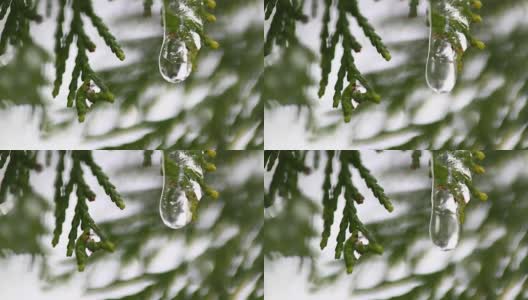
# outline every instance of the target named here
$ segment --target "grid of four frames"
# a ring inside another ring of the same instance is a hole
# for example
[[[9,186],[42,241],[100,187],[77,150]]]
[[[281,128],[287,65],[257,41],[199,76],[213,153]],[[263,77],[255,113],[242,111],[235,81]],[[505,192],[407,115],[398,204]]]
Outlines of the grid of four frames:
[[[528,41],[528,2],[516,0],[388,0],[140,0],[134,2],[97,0],[0,0],[0,299],[224,300],[423,299],[528,299],[528,203],[522,201],[528,186],[528,72],[528,54],[521,50]]]

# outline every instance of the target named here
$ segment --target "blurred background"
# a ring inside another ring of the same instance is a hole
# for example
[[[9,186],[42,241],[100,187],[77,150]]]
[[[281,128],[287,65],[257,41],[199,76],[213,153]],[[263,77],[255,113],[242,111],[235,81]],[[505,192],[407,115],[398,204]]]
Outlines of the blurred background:
[[[33,172],[30,181],[33,192],[26,197],[7,201],[0,205],[0,298],[5,300],[24,299],[46,300],[51,299],[157,299],[166,299],[263,299],[263,250],[260,236],[263,224],[262,211],[263,178],[262,169],[263,159],[261,151],[219,151],[215,160],[217,172],[206,177],[206,182],[220,192],[218,200],[204,199],[200,202],[196,221],[178,230],[170,229],[163,224],[158,211],[162,184],[160,165],[161,153],[154,152],[152,166],[143,167],[143,151],[94,151],[94,159],[109,176],[126,203],[126,207],[122,212],[110,201],[89,170],[85,170],[85,179],[97,196],[96,201],[89,203],[89,212],[95,221],[116,245],[116,251],[112,253],[98,251],[90,255],[85,272],[78,272],[75,258],[66,258],[66,248],[75,199],[71,197],[60,242],[56,248],[51,247],[52,232],[55,225],[53,196],[56,159],[55,151],[50,166],[37,173]],[[40,158],[44,157],[46,151],[41,151]],[[66,160],[66,171],[70,167]]]
[[[262,53],[263,8],[261,0],[241,0],[219,1],[215,13],[218,22],[206,25],[206,32],[221,44],[220,50],[212,50],[205,47],[200,50],[197,67],[184,83],[170,84],[163,80],[158,69],[158,57],[162,41],[161,0],[154,2],[151,17],[143,17],[143,0],[120,1],[92,0],[95,12],[100,16],[123,47],[127,58],[122,63],[114,56],[87,18],[84,26],[97,47],[96,53],[88,53],[90,65],[104,80],[116,97],[115,103],[96,105],[81,125],[77,122],[75,109],[66,108],[66,98],[77,47],[71,49],[60,93],[54,100],[51,96],[52,84],[55,79],[54,33],[56,29],[57,1],[52,1],[51,17],[45,16],[46,1],[40,1],[39,11],[45,18],[41,24],[31,23],[31,36],[34,41],[17,50],[10,46],[6,54],[0,58],[0,147],[15,149],[63,149],[115,147],[135,149],[143,149],[159,147],[182,149],[203,149],[210,147],[229,149],[263,148],[263,105],[257,85],[262,69]],[[67,32],[71,12],[67,11],[65,26]],[[5,18],[0,23],[0,29],[4,28]]]
[[[385,190],[394,205],[394,210],[391,214],[383,208],[354,170],[352,179],[365,198],[364,204],[357,205],[358,215],[384,248],[384,255],[366,255],[359,259],[352,274],[347,276],[343,259],[334,260],[335,239],[339,228],[344,201],[340,196],[328,245],[323,251],[319,249],[323,227],[322,208],[324,167],[313,169],[309,175],[299,177],[300,196],[288,200],[278,201],[266,212],[264,234],[265,256],[265,297],[276,300],[289,299],[308,299],[312,300],[331,299],[377,300],[384,299],[528,299],[528,221],[528,203],[525,198],[528,191],[527,151],[488,151],[483,164],[487,173],[473,177],[475,186],[488,194],[489,198],[486,203],[472,198],[465,210],[466,216],[458,246],[452,251],[444,252],[432,243],[429,237],[429,225],[431,209],[431,182],[428,164],[430,157],[429,151],[423,151],[420,169],[411,169],[411,151],[361,151],[362,161]],[[265,187],[268,187],[272,172],[265,172]],[[320,167],[326,165],[326,156],[321,155]],[[307,158],[308,166],[313,155],[312,151]],[[334,171],[338,165],[334,162]]]
[[[528,56],[524,50],[528,42],[528,28],[527,24],[528,2],[520,0],[486,1],[478,12],[482,17],[482,23],[471,25],[472,35],[486,43],[484,51],[470,47],[463,56],[464,66],[458,78],[454,91],[448,94],[436,94],[427,87],[425,79],[425,63],[427,58],[429,29],[426,25],[427,0],[419,1],[417,17],[409,18],[409,1],[392,0],[386,1],[358,1],[361,13],[366,16],[391,52],[392,58],[388,63],[377,53],[354,19],[350,18],[351,32],[363,46],[361,52],[354,54],[356,65],[381,97],[381,104],[366,103],[354,111],[350,123],[344,123],[341,109],[332,109],[333,89],[340,63],[342,49],[338,43],[325,96],[319,100],[317,95],[320,77],[320,34],[322,26],[323,1],[315,0],[319,8],[315,17],[311,17],[311,5],[306,4],[303,12],[310,17],[307,23],[297,22],[296,32],[299,43],[290,43],[288,48],[275,47],[265,61],[265,133],[266,149],[385,149],[389,148],[410,149],[436,149],[440,148],[463,149],[475,148],[494,149],[509,149],[526,148],[528,141],[528,106],[527,102]],[[334,31],[337,17],[334,10],[329,31]],[[269,19],[265,24],[266,31],[269,26]]]

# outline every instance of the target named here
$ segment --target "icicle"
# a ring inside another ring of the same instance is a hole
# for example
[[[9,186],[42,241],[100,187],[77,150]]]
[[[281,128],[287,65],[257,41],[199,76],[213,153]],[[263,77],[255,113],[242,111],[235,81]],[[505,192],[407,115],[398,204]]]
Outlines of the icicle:
[[[201,43],[200,36],[191,28],[186,26],[186,24],[193,24],[193,26],[203,26],[200,18],[196,16],[188,0],[164,0],[163,18],[164,32],[164,36],[159,58],[159,67],[162,77],[167,81],[173,83],[178,83],[184,81],[190,74],[192,70],[192,61],[197,52],[201,47]]]
[[[465,36],[460,32],[453,28],[453,22],[457,22],[461,26],[468,26],[468,20],[460,13],[459,2],[462,0],[429,0],[429,24],[430,28],[429,45],[429,49],[426,67],[426,80],[429,87],[434,91],[440,93],[446,93],[451,91],[455,85],[457,78],[457,72],[459,57],[467,48],[467,41]]]
[[[460,206],[468,203],[470,199],[469,189],[465,184],[458,181],[453,177],[454,171],[471,179],[471,174],[469,170],[457,156],[457,152],[464,152],[465,150],[458,151],[445,151],[437,155],[433,154],[432,165],[432,206],[430,225],[430,235],[432,242],[444,251],[452,250],[457,246],[460,235]]]
[[[171,228],[176,229],[183,227],[192,221],[196,207],[202,196],[202,190],[199,184],[190,174],[194,174],[200,177],[203,176],[202,168],[196,164],[189,151],[171,151],[169,152],[164,152],[162,157],[163,175],[164,181],[162,193],[160,200],[160,212],[161,218],[165,225]]]

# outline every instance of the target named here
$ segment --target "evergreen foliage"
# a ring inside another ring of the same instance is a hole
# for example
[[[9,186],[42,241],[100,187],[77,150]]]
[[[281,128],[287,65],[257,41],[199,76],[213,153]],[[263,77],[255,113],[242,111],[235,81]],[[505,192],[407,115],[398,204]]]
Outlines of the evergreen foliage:
[[[173,230],[166,227],[160,219],[159,202],[162,182],[147,188],[124,190],[118,186],[119,194],[109,180],[124,182],[144,177],[160,178],[160,164],[152,161],[152,152],[145,152],[146,161],[123,160],[125,164],[112,168],[97,165],[91,151],[52,152],[6,152],[0,156],[6,167],[13,161],[28,167],[22,168],[28,172],[36,165],[32,161],[47,161],[44,167],[55,169],[54,190],[61,192],[61,197],[54,195],[55,201],[60,200],[62,204],[54,206],[60,217],[55,220],[62,225],[64,205],[67,201],[66,192],[76,193],[77,201],[68,243],[68,254],[76,254],[77,268],[59,268],[49,262],[42,241],[46,242],[48,229],[42,219],[53,208],[49,205],[53,199],[46,199],[34,192],[31,178],[25,184],[27,192],[13,200],[14,209],[0,219],[1,228],[0,235],[0,254],[7,255],[12,251],[18,253],[29,253],[42,261],[42,277],[51,285],[68,284],[67,280],[82,270],[90,274],[105,272],[111,279],[105,286],[88,284],[88,292],[102,294],[126,286],[138,287],[133,291],[111,299],[147,299],[151,297],[162,297],[166,299],[228,299],[242,296],[246,299],[263,299],[263,257],[261,240],[262,212],[259,208],[258,196],[263,194],[262,171],[255,167],[262,164],[262,151],[217,151],[208,150],[189,153],[208,173],[214,171],[204,179],[198,178],[210,197],[219,197],[219,201],[201,201],[195,222],[180,230]],[[98,194],[86,183],[84,169],[92,172],[108,197],[120,207],[121,199],[126,199],[127,207],[120,216],[95,223],[88,211],[89,202]],[[158,272],[151,266],[169,245],[183,249],[180,256],[163,261],[168,267]],[[24,242],[10,232],[17,233],[18,223],[13,220],[12,215],[23,216],[29,229],[23,232]],[[122,271],[137,263],[140,267],[138,272],[121,277]],[[112,154],[141,157],[129,151],[112,151]],[[57,225],[53,237],[53,243],[63,228]],[[203,251],[194,251],[205,241],[209,241]],[[181,290],[174,290],[175,283],[185,282]],[[237,172],[249,166],[249,172],[243,176]],[[2,181],[12,183],[11,176],[4,175]],[[110,261],[116,264],[117,268],[113,270],[107,266]],[[236,234],[225,235],[228,230],[235,230]],[[74,265],[68,258],[64,266]],[[38,207],[38,214],[30,213]],[[214,191],[211,186],[217,187],[219,192]],[[71,173],[68,180],[64,173]],[[114,251],[110,255],[104,251]]]
[[[331,140],[330,136],[334,135],[334,139],[345,140],[352,148],[439,149],[522,149],[526,147],[526,86],[525,57],[522,50],[528,38],[523,21],[516,13],[524,8],[523,3],[515,0],[502,1],[487,1],[478,11],[483,21],[476,26],[471,26],[469,43],[477,37],[484,39],[486,46],[483,50],[468,49],[463,56],[464,68],[460,71],[454,90],[448,95],[437,98],[426,86],[424,75],[428,47],[426,34],[407,40],[395,38],[385,44],[397,61],[384,68],[362,74],[381,97],[382,101],[377,105],[358,105],[351,117],[350,125],[343,124],[341,112],[330,111],[326,114],[314,114],[314,108],[318,105],[314,91],[320,78],[313,76],[313,67],[321,62],[322,54],[311,51],[305,56],[304,65],[290,69],[290,77],[307,79],[294,82],[290,85],[284,84],[283,93],[270,94],[268,114],[274,113],[272,104],[289,105],[293,104],[306,109],[301,119],[307,123],[306,134],[310,140]],[[388,15],[377,22],[376,31],[390,33],[424,27],[426,2],[420,0],[419,18],[409,18],[407,14]],[[292,43],[286,50],[292,52],[313,48]],[[424,118],[424,112],[432,107],[436,110],[434,118]],[[266,68],[276,67],[274,59],[268,59]],[[290,90],[303,91],[307,96],[291,94]],[[371,5],[372,9],[389,4],[378,2]],[[474,14],[477,9],[470,7]]]
[[[77,48],[77,54],[67,97],[67,106],[71,107],[75,105],[79,121],[83,122],[89,107],[88,106],[87,100],[93,103],[100,101],[114,102],[114,96],[102,80],[92,69],[89,64],[89,60],[86,52],[94,52],[96,47],[85,31],[82,17],[85,16],[90,19],[96,29],[107,45],[120,60],[125,60],[125,55],[122,49],[101,18],[96,15],[93,9],[91,1],[74,0],[67,3],[67,0],[60,0],[59,4],[55,37],[55,47],[56,59],[55,63],[56,73],[56,77],[52,94],[55,98],[58,94],[62,83],[62,79],[71,46],[75,40]],[[65,20],[65,14],[67,11],[72,13],[70,31],[66,34],[63,30],[63,24]],[[78,82],[79,76],[83,84],[78,88]]]
[[[6,90],[0,97],[0,103],[4,108],[27,103],[42,109],[42,132],[44,136],[52,135],[74,126],[77,119],[85,121],[84,142],[98,141],[98,147],[137,149],[173,148],[178,149],[203,149],[207,148],[236,149],[247,148],[260,150],[263,146],[263,105],[259,79],[262,74],[263,21],[257,8],[262,9],[259,0],[244,1],[236,0],[217,5],[211,0],[196,0],[190,1],[200,18],[208,22],[216,21],[214,26],[197,27],[191,24],[184,25],[182,30],[193,30],[199,33],[203,45],[207,45],[218,50],[202,49],[195,62],[195,73],[182,84],[176,85],[165,83],[159,73],[158,64],[159,48],[163,39],[161,28],[158,34],[122,40],[110,33],[121,28],[131,29],[136,26],[160,26],[160,15],[152,12],[153,6],[163,1],[145,1],[143,9],[116,16],[111,20],[102,20],[94,13],[92,1],[53,2],[51,13],[57,11],[57,24],[63,24],[56,28],[55,54],[57,75],[54,85],[55,94],[60,91],[62,74],[66,71],[68,48],[77,47],[79,51],[74,62],[73,75],[81,76],[82,83],[72,80],[69,91],[68,103],[77,107],[76,116],[67,111],[51,114],[46,110],[49,98],[40,91],[48,87],[48,81],[42,74],[42,68],[49,59],[39,45],[34,48],[42,53],[30,60],[21,55],[33,47],[30,39],[20,47],[12,49],[16,58],[4,65],[0,63],[0,91]],[[101,37],[117,56],[122,58],[124,52],[133,53],[133,59],[128,59],[118,65],[95,70],[91,68],[90,42],[82,23],[90,19]],[[168,92],[175,98],[164,116],[152,118],[152,112]],[[234,27],[231,21],[248,12],[257,16]],[[138,115],[133,124],[121,122],[134,110]],[[35,4],[36,11],[43,11],[48,7],[41,1]],[[109,122],[100,115],[111,113],[116,115],[115,120]],[[13,80],[21,74],[33,80]],[[91,131],[93,127],[99,127],[105,123],[104,130]],[[103,104],[108,101],[115,101],[113,106]],[[118,143],[113,140],[122,137]],[[210,12],[215,8],[215,16]],[[76,14],[79,21],[74,21]]]
[[[264,244],[271,243],[266,252],[267,259],[274,261],[282,256],[299,257],[310,272],[309,279],[315,290],[338,284],[351,284],[353,297],[364,297],[368,299],[421,299],[425,297],[432,299],[493,299],[508,295],[516,299],[526,299],[527,283],[525,275],[528,259],[524,250],[528,245],[525,217],[528,207],[521,199],[526,191],[527,174],[523,167],[527,157],[525,151],[488,151],[484,153],[477,151],[466,157],[468,166],[472,166],[472,174],[481,174],[471,181],[474,188],[483,189],[491,200],[486,202],[473,201],[468,204],[460,242],[457,248],[441,256],[441,251],[433,252],[428,230],[430,209],[431,183],[421,170],[409,171],[410,161],[414,166],[417,159],[406,160],[390,159],[390,164],[377,167],[375,176],[383,179],[384,184],[395,187],[403,180],[417,182],[386,194],[395,204],[396,217],[376,218],[365,225],[383,248],[382,256],[361,256],[355,261],[353,278],[343,279],[345,266],[336,269],[334,264],[324,266],[319,262],[320,252],[309,245],[319,238],[320,231],[312,225],[308,226],[306,222],[326,211],[326,204],[303,193],[306,188],[300,184],[297,188],[299,193],[287,199],[276,217],[266,220]],[[281,223],[284,217],[288,219],[287,225],[290,230],[297,233],[295,239],[276,230],[270,231],[276,226],[275,221]],[[424,262],[430,262],[432,252],[441,266],[434,268],[424,268]],[[328,166],[313,171],[323,174],[323,195],[328,195],[325,191]],[[376,276],[372,276],[373,263],[384,271]],[[396,156],[395,151],[384,151],[381,155]],[[460,151],[459,155],[466,155],[468,151]],[[367,186],[357,189],[363,193]],[[478,199],[478,194],[473,194],[472,199]],[[418,153],[413,151],[412,157],[417,157]],[[379,291],[385,291],[382,297]],[[440,151],[431,154],[439,155]]]
[[[37,11],[37,4],[39,3],[31,0],[25,1],[2,0],[0,3],[0,20],[6,19],[5,24],[0,36],[0,56],[6,53],[8,43],[14,46],[19,46],[29,41],[30,39],[30,35],[29,31],[31,22],[36,22],[38,23],[42,21],[42,16]]]
[[[381,97],[356,67],[353,54],[361,51],[362,46],[352,34],[348,17],[353,17],[375,49],[385,60],[389,61],[391,56],[387,47],[373,27],[360,11],[357,0],[348,1],[344,0],[324,0],[324,10],[322,20],[323,25],[320,36],[321,76],[318,95],[322,98],[327,87],[337,46],[340,41],[343,53],[334,88],[333,107],[337,108],[341,105],[345,122],[350,122],[353,110],[362,103],[367,102],[380,103]],[[304,12],[307,1],[291,1],[271,0],[265,1],[266,19],[271,19],[266,39],[265,55],[270,54],[273,43],[286,48],[290,43],[297,44],[298,40],[295,34],[295,22],[308,22],[309,17]],[[447,39],[452,43],[459,54],[457,57],[461,58],[464,50],[460,43],[458,33],[465,35],[472,45],[482,49],[485,45],[471,34],[467,25],[448,16],[434,15],[435,22],[429,26],[440,28],[447,35]],[[479,0],[459,0],[453,1],[453,8],[457,10],[456,14],[465,16],[473,22],[480,22],[481,18],[471,10],[481,8],[482,4]],[[415,17],[418,1],[410,0],[410,15]],[[337,16],[335,23],[335,32],[330,32],[330,26],[334,9]],[[318,0],[312,0],[313,4],[312,9],[317,6]]]
[[[265,167],[268,172],[273,172],[265,197],[264,207],[269,207],[275,204],[277,198],[282,198],[282,202],[299,201],[307,201],[306,197],[302,195],[298,181],[300,175],[309,173],[318,169],[321,154],[325,154],[326,162],[322,189],[323,197],[321,201],[323,209],[322,214],[324,223],[320,245],[321,249],[325,248],[331,235],[331,228],[334,222],[334,216],[342,194],[345,202],[339,227],[339,231],[336,238],[335,259],[344,257],[347,273],[352,273],[359,256],[369,253],[382,255],[384,246],[378,242],[375,236],[359,218],[356,206],[363,204],[365,198],[353,181],[352,171],[355,170],[364,181],[367,188],[371,190],[372,194],[388,212],[392,212],[394,208],[383,188],[362,161],[360,151],[313,151],[313,156],[309,155],[310,151],[265,151]],[[460,206],[458,214],[462,223],[464,219],[464,204],[457,186],[461,183],[467,185],[472,195],[481,200],[487,200],[487,195],[476,188],[472,180],[458,170],[454,170],[439,163],[435,163],[435,181],[443,184],[455,197]],[[450,151],[450,153],[461,159],[462,164],[468,167],[471,171],[477,174],[481,174],[485,171],[476,161],[484,159],[484,154],[479,151]],[[412,167],[416,168],[419,163],[421,152],[412,151]],[[446,151],[433,151],[433,155],[437,156]],[[337,178],[337,182],[332,184],[333,178]],[[312,157],[312,164],[307,157]],[[338,168],[334,167],[336,160]],[[347,239],[347,230],[350,234]],[[271,218],[270,223],[275,222]]]

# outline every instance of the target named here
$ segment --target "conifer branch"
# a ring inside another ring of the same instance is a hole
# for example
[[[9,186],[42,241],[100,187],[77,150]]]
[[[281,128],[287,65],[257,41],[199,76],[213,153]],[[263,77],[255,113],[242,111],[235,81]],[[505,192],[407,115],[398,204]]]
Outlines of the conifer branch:
[[[333,104],[335,108],[341,106],[344,122],[350,122],[353,112],[363,103],[367,102],[380,103],[382,96],[377,92],[375,87],[361,72],[357,67],[353,53],[361,52],[362,46],[350,30],[349,17],[353,18],[379,54],[387,61],[391,59],[390,52],[374,28],[360,11],[357,0],[324,0],[324,4],[320,42],[320,60],[321,78],[319,84],[318,96],[321,98],[325,95],[337,48],[339,44],[343,49],[343,53],[337,73],[337,80],[334,86]],[[304,12],[304,1],[289,1],[271,0],[265,2],[266,20],[270,20],[266,40],[265,55],[269,54],[275,44],[284,47],[289,44],[298,43],[295,33],[296,22],[308,22],[308,16]],[[465,36],[473,46],[482,49],[485,45],[472,35],[468,26],[450,17],[439,16],[431,26],[444,26],[441,24],[448,24],[448,39],[454,45],[460,69],[462,65],[462,55],[465,49],[461,46],[459,34]],[[477,23],[481,21],[481,17],[472,11],[478,9],[483,5],[479,0],[458,0],[453,2],[458,14],[468,18],[470,22]],[[416,16],[419,0],[409,0],[410,16]],[[335,30],[331,31],[330,26],[333,18],[337,18]]]
[[[488,198],[487,194],[480,191],[475,185],[472,178],[462,170],[462,168],[467,169],[472,174],[479,175],[485,173],[484,168],[477,162],[485,159],[485,155],[482,151],[457,150],[453,151],[432,151],[433,161],[431,168],[434,168],[434,177],[435,184],[439,184],[444,188],[448,190],[458,204],[457,213],[460,222],[463,223],[465,218],[465,208],[469,199],[464,199],[462,186],[466,186],[472,196],[482,201],[486,201]],[[462,165],[457,168],[441,163],[438,158],[442,155],[449,155],[458,160],[459,160]]]
[[[67,256],[71,256],[75,253],[79,272],[83,271],[88,257],[86,253],[87,249],[93,252],[100,249],[112,252],[115,247],[102,230],[97,225],[91,216],[88,209],[87,201],[95,201],[96,195],[84,179],[83,164],[89,167],[98,181],[110,198],[119,208],[124,209],[124,202],[104,171],[94,162],[92,155],[90,151],[73,151],[68,154],[72,162],[72,167],[70,171],[69,179],[67,183],[63,180],[64,164],[66,151],[59,151],[59,156],[56,169],[55,190],[55,226],[52,243],[53,247],[58,244],[62,230],[62,226],[65,220],[66,211],[69,205],[71,195],[75,189],[77,201],[74,211],[74,215],[72,219],[70,231],[68,235]],[[97,236],[98,241],[94,240],[91,236],[92,232]],[[78,237],[79,226],[83,233]]]
[[[58,244],[70,199],[71,194],[76,190],[77,202],[71,224],[71,228],[68,235],[67,256],[71,256],[75,251],[79,271],[84,270],[87,256],[85,251],[88,244],[95,250],[102,249],[113,252],[114,247],[103,232],[96,224],[90,215],[86,201],[95,201],[95,194],[85,181],[82,166],[82,162],[96,169],[96,176],[103,188],[111,190],[110,197],[124,207],[121,198],[102,169],[95,165],[91,156],[91,152],[85,151],[58,151],[58,157],[56,167],[56,174],[54,182],[55,222],[55,228],[53,234],[52,245],[56,246]],[[0,186],[0,204],[11,195],[20,199],[31,192],[30,171],[42,171],[42,166],[38,161],[38,151],[13,151],[0,151],[0,169],[6,166]],[[72,162],[72,166],[68,181],[64,180],[65,161],[67,153]],[[89,237],[91,230],[95,233],[100,241],[95,241]],[[78,237],[79,225],[84,233],[81,237]],[[45,160],[50,160],[48,155]]]
[[[37,6],[38,2],[31,1],[1,0],[0,3],[0,20],[3,20],[7,16],[4,27],[0,35],[0,56],[4,54],[6,51],[8,43],[15,46],[20,46],[22,43],[30,40],[30,23],[33,21],[39,23],[42,21],[42,16],[37,13]]]
[[[301,189],[298,185],[298,180],[301,173],[309,173],[307,157],[313,153],[314,168],[318,168],[319,155],[326,154],[322,191],[322,207],[323,229],[321,235],[320,249],[324,249],[327,246],[339,201],[344,201],[342,217],[339,221],[339,229],[336,236],[335,259],[343,258],[347,273],[351,273],[360,258],[366,254],[383,254],[382,242],[378,241],[377,232],[362,222],[358,214],[357,205],[364,203],[365,197],[353,180],[353,170],[355,170],[376,199],[389,213],[394,210],[393,204],[376,178],[364,164],[361,158],[360,151],[352,151],[265,151],[265,171],[272,172],[271,180],[265,195],[265,208],[273,205],[276,198],[281,197],[285,202],[296,201],[310,201],[303,198]],[[459,184],[465,184],[473,195],[484,201],[488,196],[478,190],[470,177],[463,174],[461,170],[450,169],[449,174],[455,181],[449,181],[449,188],[460,205],[457,214],[463,222],[465,202],[461,198]],[[482,174],[484,170],[477,161],[484,159],[484,153],[480,151],[464,151],[449,151],[458,157],[474,174]],[[435,166],[435,179],[444,182],[448,182],[448,173],[444,166]],[[411,153],[414,168],[419,167],[419,159],[422,151],[416,150]],[[446,151],[433,151],[432,155],[438,155]],[[334,169],[336,162],[339,167]],[[338,180],[333,182],[333,177]]]
[[[31,171],[35,171],[40,172],[42,169],[42,165],[37,162],[37,151],[0,150],[0,170],[5,166],[4,176],[0,184],[0,203],[3,203],[7,199],[9,194],[13,196],[22,196],[30,190],[30,185],[29,180]]]
[[[62,84],[62,77],[65,71],[67,61],[71,45],[75,42],[77,47],[77,54],[67,97],[67,106],[72,108],[75,104],[79,121],[83,122],[87,113],[92,105],[98,102],[113,102],[115,97],[103,81],[90,66],[86,51],[95,52],[95,45],[85,32],[82,17],[83,15],[89,18],[101,37],[119,60],[124,60],[125,56],[123,51],[118,43],[105,24],[95,13],[93,9],[91,0],[72,0],[70,3],[65,0],[60,0],[59,5],[59,12],[57,18],[57,27],[55,35],[56,69],[56,77],[52,94],[56,98]],[[69,33],[65,34],[63,31],[63,25],[66,11],[71,11],[73,15],[71,21]],[[82,82],[79,88],[78,83],[79,77]]]
[[[304,165],[305,151],[269,151],[265,151],[265,163],[264,168],[269,172],[276,166],[269,188],[264,197],[264,207],[268,207],[274,204],[276,197],[282,197],[288,199],[299,194],[297,183],[299,172],[307,173],[310,171],[308,167]]]
[[[331,227],[334,222],[334,216],[339,200],[342,194],[345,202],[343,213],[336,239],[335,258],[340,259],[344,255],[347,272],[352,272],[356,259],[355,252],[361,255],[369,253],[380,254],[384,251],[382,246],[378,243],[373,233],[362,223],[357,214],[356,205],[362,204],[365,198],[353,182],[350,168],[356,169],[367,185],[372,191],[375,198],[390,212],[393,208],[391,203],[384,191],[375,178],[362,163],[358,151],[326,151],[327,161],[324,169],[323,192],[323,215],[324,227],[320,245],[321,249],[325,248],[331,233]],[[285,201],[295,201],[301,194],[298,185],[299,173],[310,173],[306,161],[307,153],[317,153],[310,151],[265,151],[265,169],[269,172],[273,171],[272,178],[264,199],[265,207],[271,206],[277,197],[281,197]],[[337,174],[337,182],[332,184],[334,157],[339,162],[340,168]],[[314,155],[314,160],[318,160],[318,155]],[[350,235],[347,239],[347,231]],[[314,162],[314,166],[319,165]]]

